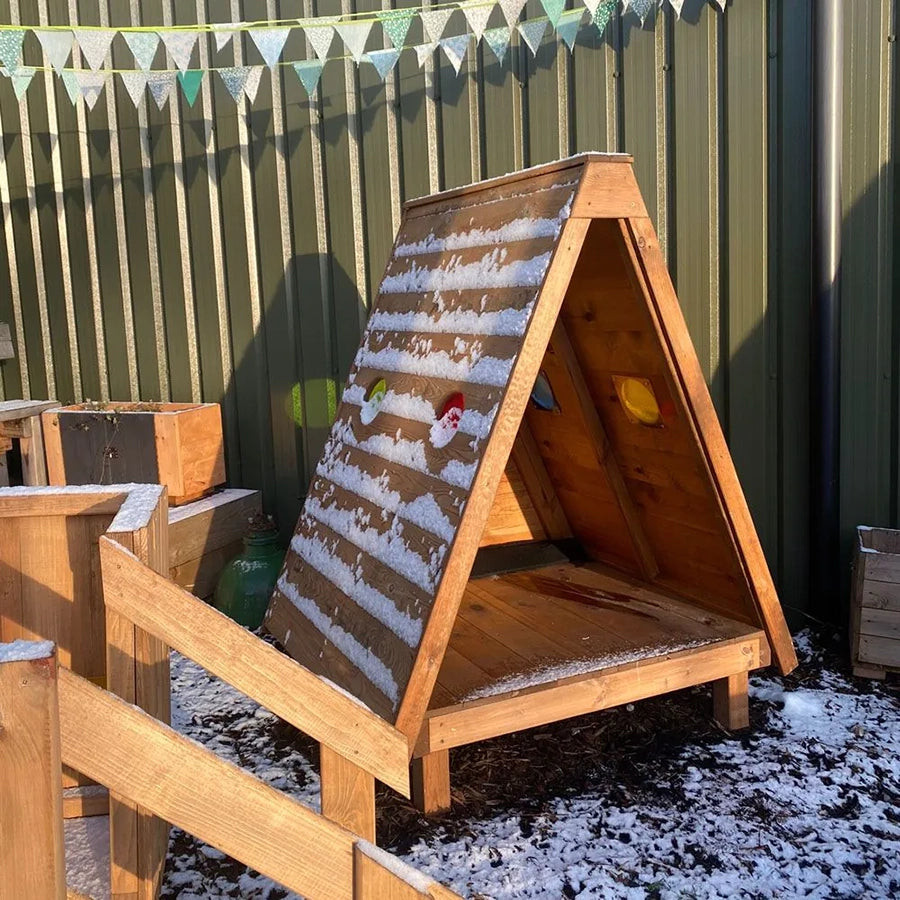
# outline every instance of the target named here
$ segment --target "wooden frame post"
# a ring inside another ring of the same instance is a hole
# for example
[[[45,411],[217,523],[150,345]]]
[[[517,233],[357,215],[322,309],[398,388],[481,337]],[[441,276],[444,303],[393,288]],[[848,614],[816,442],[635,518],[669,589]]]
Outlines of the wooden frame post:
[[[411,760],[411,771],[412,800],[417,809],[426,814],[434,814],[451,809],[449,750],[439,750]]]
[[[4,896],[17,897],[65,898],[66,893],[56,649],[48,642],[17,641],[11,644],[0,644],[0,744],[3,750],[3,762],[0,766],[0,870]]]
[[[375,844],[375,809],[374,776],[354,764],[324,744],[320,745],[321,812],[327,818]]]
[[[749,674],[746,670],[713,682],[713,715],[715,720],[727,730],[731,731],[747,728],[749,724],[749,707],[748,696]]]

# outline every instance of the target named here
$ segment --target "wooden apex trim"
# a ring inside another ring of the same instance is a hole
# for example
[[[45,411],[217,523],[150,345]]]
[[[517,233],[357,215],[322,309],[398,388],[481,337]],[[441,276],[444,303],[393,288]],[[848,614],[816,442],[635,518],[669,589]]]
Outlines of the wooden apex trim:
[[[621,153],[605,153],[589,151],[559,160],[538,165],[516,172],[490,178],[479,182],[410,200],[404,204],[403,209],[406,210],[425,205],[429,205],[480,191],[530,179],[535,177],[584,165],[590,162],[619,163],[633,164],[633,155]]]

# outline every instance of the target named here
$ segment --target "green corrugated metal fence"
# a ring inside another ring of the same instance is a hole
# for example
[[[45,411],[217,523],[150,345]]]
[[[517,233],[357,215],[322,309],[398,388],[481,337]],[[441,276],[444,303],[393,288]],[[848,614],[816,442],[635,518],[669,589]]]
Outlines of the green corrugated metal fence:
[[[516,38],[503,67],[481,46],[468,55],[459,78],[443,57],[420,68],[409,50],[383,86],[373,68],[336,60],[326,65],[319,97],[311,103],[291,71],[264,72],[256,102],[236,106],[217,77],[207,77],[193,109],[178,96],[160,112],[149,97],[136,112],[118,78],[92,110],[72,106],[59,79],[39,72],[20,106],[6,78],[0,80],[0,320],[10,322],[20,350],[18,362],[1,365],[0,397],[211,400],[224,403],[230,481],[261,488],[286,531],[294,522],[406,199],[587,149],[631,152],[765,547],[787,606],[816,608],[807,598],[808,416],[812,0],[732,0],[724,16],[704,0],[686,0],[680,22],[667,7],[642,28],[633,14],[615,18],[603,39],[583,25],[573,54],[548,33],[535,59]],[[846,4],[842,506],[846,538],[853,523],[896,524],[900,487],[898,458],[900,309],[897,269],[897,126],[896,0],[855,0]],[[0,22],[113,25],[255,20],[378,9],[376,0],[213,2],[0,0]],[[262,62],[248,41],[220,51],[202,39],[193,62],[200,67]],[[283,58],[304,58],[306,39],[296,30]],[[130,53],[115,40],[112,65],[132,66]],[[41,64],[40,47],[28,36],[25,63]],[[462,12],[455,12],[446,33],[465,29]],[[525,17],[543,14],[538,0],[529,0]],[[417,21],[407,42],[421,39]]]

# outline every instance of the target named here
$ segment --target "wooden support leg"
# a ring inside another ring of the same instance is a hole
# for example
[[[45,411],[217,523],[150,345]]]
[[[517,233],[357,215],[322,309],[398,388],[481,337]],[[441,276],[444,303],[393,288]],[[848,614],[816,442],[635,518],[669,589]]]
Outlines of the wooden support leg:
[[[20,449],[22,461],[23,484],[33,486],[47,485],[48,481],[41,418],[38,414],[25,420],[25,435],[20,441]]]
[[[3,897],[61,899],[66,897],[57,670],[55,651],[40,658],[4,662],[0,653],[0,721],[2,725],[3,756],[0,765],[0,890]],[[10,646],[0,644],[0,650]]]
[[[738,730],[749,726],[748,686],[749,674],[744,671],[713,682],[713,714],[716,721],[728,730]]]
[[[880,667],[864,664],[857,664],[853,666],[853,676],[861,678],[866,678],[878,680],[886,680],[886,670]]]
[[[375,819],[374,776],[357,766],[321,743],[320,748],[321,809],[324,816],[372,843],[375,843]]]
[[[440,750],[415,759],[411,762],[411,778],[412,800],[417,809],[426,814],[432,814],[451,809],[449,750]]]

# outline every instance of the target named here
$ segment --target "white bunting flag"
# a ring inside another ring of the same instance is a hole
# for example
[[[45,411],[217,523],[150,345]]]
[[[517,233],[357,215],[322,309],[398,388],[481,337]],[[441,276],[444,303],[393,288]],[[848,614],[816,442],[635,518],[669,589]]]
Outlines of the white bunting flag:
[[[159,44],[159,38],[157,34],[152,32],[123,32],[123,37],[133,56],[135,62],[142,71],[147,72],[151,69]]]
[[[180,31],[162,32],[157,33],[161,39],[177,68],[184,73],[190,66],[191,57],[199,35],[196,31]]]
[[[10,77],[15,96],[20,103],[24,97],[25,93],[33,78],[36,70],[32,67],[20,66],[17,70],[11,73]]]
[[[423,67],[429,59],[431,59],[438,46],[437,42],[433,42],[414,46],[419,67]]]
[[[215,42],[217,51],[221,52],[237,32],[232,28],[217,28],[214,31]]]
[[[334,28],[332,23],[338,21],[339,17],[334,16],[330,17],[319,17],[314,24],[308,24],[304,26],[304,31],[317,57],[324,60],[326,58],[334,38]]]
[[[113,30],[89,30],[78,30],[76,37],[82,53],[92,72],[97,72],[103,65],[110,48],[113,38],[117,32]],[[82,89],[82,94],[89,106],[93,107]]]
[[[78,84],[79,91],[85,102],[89,110],[93,110],[99,98],[103,91],[106,81],[106,76],[102,73],[82,71],[78,71],[74,73]]]
[[[359,22],[339,23],[334,26],[357,65],[362,59],[368,38],[375,20],[368,20]]]
[[[400,56],[400,49],[386,49],[371,51],[364,56],[376,69],[382,81],[384,81],[389,73],[395,66]]]
[[[502,26],[495,28],[486,30],[483,35],[483,39],[487,44],[501,65],[507,52],[510,40],[510,26]]]
[[[498,0],[503,14],[510,27],[514,27],[524,7],[527,0]]]
[[[669,2],[676,15],[676,17],[680,19],[684,2],[684,0],[669,0]]]
[[[80,94],[80,87],[74,71],[63,71],[60,77],[65,87],[71,103],[75,105]]]
[[[584,14],[584,10],[580,8],[564,12],[561,16],[556,26],[557,34],[566,44],[570,52],[572,51],[582,19]]]
[[[244,85],[244,93],[251,104],[255,101],[258,91],[264,67],[258,66],[251,67]]]
[[[546,30],[548,23],[546,19],[540,19],[521,23],[516,27],[535,57],[539,47],[543,36]]]
[[[155,71],[148,74],[147,86],[159,109],[162,110],[171,95],[176,83],[177,73],[169,71]]]
[[[34,33],[40,43],[47,61],[57,73],[61,73],[64,68],[72,50],[74,42],[74,34],[68,30],[44,30],[36,29]]]
[[[492,3],[469,6],[463,6],[463,11],[470,28],[475,38],[476,42],[481,40],[492,12],[495,7]]]
[[[468,34],[464,34],[441,39],[440,45],[454,69],[458,76],[461,66],[466,54],[470,37]]]
[[[324,64],[320,59],[310,59],[294,62],[293,67],[300,80],[307,92],[310,96],[314,93],[318,85]]]
[[[716,0],[716,1],[722,12],[724,12],[726,7],[726,0]]]
[[[424,9],[420,11],[420,18],[422,23],[425,36],[433,41],[439,41],[450,17],[455,9],[450,9]]]
[[[143,71],[134,71],[124,72],[119,73],[124,86],[136,109],[143,99],[148,81],[148,74]]]
[[[290,28],[279,28],[251,29],[250,34],[266,65],[271,69],[276,66],[290,33]]]

